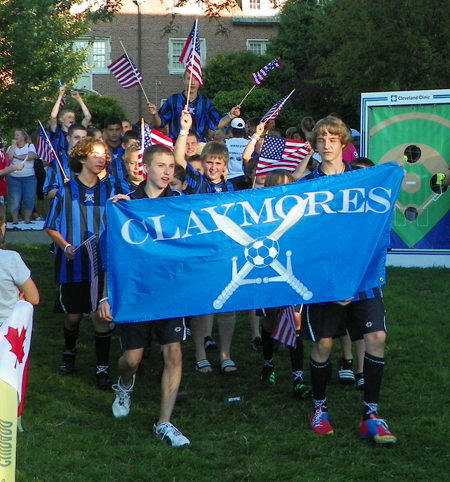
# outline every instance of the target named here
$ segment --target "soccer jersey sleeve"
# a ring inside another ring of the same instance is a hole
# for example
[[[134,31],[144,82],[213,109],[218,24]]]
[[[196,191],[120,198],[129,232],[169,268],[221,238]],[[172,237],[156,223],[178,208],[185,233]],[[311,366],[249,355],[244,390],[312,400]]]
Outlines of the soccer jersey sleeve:
[[[200,193],[201,187],[203,180],[203,176],[199,172],[192,168],[192,166],[187,162],[186,171],[186,176],[187,186],[183,193],[187,194],[191,194]]]

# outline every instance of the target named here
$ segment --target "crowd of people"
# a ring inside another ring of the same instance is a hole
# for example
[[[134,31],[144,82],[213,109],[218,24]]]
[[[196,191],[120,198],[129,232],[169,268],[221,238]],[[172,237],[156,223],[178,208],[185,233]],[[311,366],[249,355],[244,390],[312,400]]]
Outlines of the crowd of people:
[[[159,109],[152,103],[147,104],[152,126],[174,139],[174,151],[162,145],[154,145],[144,150],[141,169],[139,163],[139,126],[115,116],[106,117],[102,131],[92,128],[89,110],[78,93],[71,93],[83,111],[82,123],[76,123],[74,111],[59,109],[66,88],[61,88],[50,117],[49,136],[60,162],[52,162],[47,166],[42,191],[50,202],[44,227],[54,245],[55,265],[55,281],[58,287],[54,310],[64,316],[64,347],[59,367],[61,375],[74,375],[77,352],[76,344],[83,315],[89,314],[94,326],[97,388],[114,392],[112,411],[115,418],[129,415],[137,370],[154,333],[161,348],[164,365],[161,383],[160,417],[153,427],[154,436],[176,447],[190,444],[190,440],[170,422],[182,378],[182,343],[190,333],[195,345],[195,370],[204,376],[213,371],[207,355],[214,350],[220,352],[220,373],[228,377],[236,375],[238,368],[231,354],[236,314],[228,312],[217,315],[219,344],[212,337],[214,315],[174,318],[148,322],[120,323],[120,337],[123,353],[118,362],[120,376],[116,384],[111,380],[109,356],[113,323],[106,284],[106,201],[127,202],[138,199],[233,191],[298,182],[338,174],[373,165],[369,159],[359,158],[356,145],[357,137],[335,113],[317,122],[309,116],[283,133],[274,119],[262,124],[258,118],[243,120],[239,106],[233,107],[222,117],[207,99],[198,93],[199,85],[185,76],[185,90],[170,97]],[[345,389],[359,388],[363,393],[363,411],[359,426],[359,437],[384,444],[397,441],[384,420],[378,417],[378,404],[383,371],[386,330],[381,288],[375,287],[346,300],[295,307],[297,346],[289,348],[294,396],[301,399],[312,397],[314,406],[310,422],[312,431],[319,435],[332,434],[326,392],[331,376],[330,353],[334,337],[340,339],[342,351],[339,379]],[[0,196],[7,197],[13,223],[18,223],[22,202],[25,222],[30,224],[35,206],[36,177],[33,166],[38,155],[26,132],[17,128],[11,147],[0,158]],[[281,316],[275,298],[265,307],[249,313],[252,350],[262,352],[261,384],[272,387],[276,382],[274,352],[284,347],[271,337]],[[266,136],[288,137],[304,142],[309,153],[292,172],[277,170],[265,175],[255,175],[258,158]],[[10,275],[0,264],[0,281],[9,276],[8,293],[0,292],[0,321],[6,319],[14,301],[21,297],[36,305],[38,296],[27,269],[13,251],[1,251],[0,256],[10,252],[20,275]],[[311,341],[310,385],[305,382],[303,344]],[[103,268],[97,280],[92,277],[90,247],[102,261]],[[3,238],[6,221],[4,207],[0,206],[0,225]],[[356,370],[353,365],[352,341],[356,348]],[[93,234],[96,242],[90,246]]]

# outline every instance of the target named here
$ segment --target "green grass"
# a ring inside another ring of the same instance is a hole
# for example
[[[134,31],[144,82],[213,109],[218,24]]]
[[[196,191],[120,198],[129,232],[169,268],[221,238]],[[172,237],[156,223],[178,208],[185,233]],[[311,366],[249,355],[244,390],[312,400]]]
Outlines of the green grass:
[[[298,401],[292,397],[289,355],[287,350],[275,354],[277,385],[271,389],[258,384],[263,355],[249,350],[250,330],[246,314],[239,315],[236,327],[232,355],[238,366],[239,376],[229,378],[221,376],[218,369],[218,354],[209,357],[215,370],[210,376],[195,372],[193,343],[190,339],[183,347],[183,384],[189,392],[189,398],[175,407],[172,420],[191,440],[192,446],[174,449],[151,438],[150,429],[159,412],[159,377],[162,366],[158,346],[154,344],[133,393],[133,407],[128,418],[117,420],[111,414],[112,395],[94,389],[93,367],[94,363],[93,330],[89,320],[83,321],[78,346],[77,371],[73,379],[58,376],[57,368],[63,345],[61,317],[52,314],[56,288],[52,280],[53,259],[46,247],[17,247],[31,268],[42,297],[42,303],[36,310],[27,395],[23,417],[24,432],[18,435],[17,462],[17,482],[142,481],[174,482],[377,481],[444,481],[449,462],[448,439],[450,420],[448,412],[450,365],[447,291],[450,284],[450,271],[442,269],[388,269],[388,285],[384,289],[389,330],[386,351],[387,363],[383,382],[380,412],[399,439],[397,444],[388,447],[360,441],[357,436],[357,427],[361,412],[361,393],[343,392],[337,385],[336,368],[340,353],[337,345],[332,356],[334,371],[327,395],[335,436],[317,437],[307,428],[312,401]],[[118,375],[116,362],[120,354],[117,330],[113,336],[111,362],[114,378]],[[242,403],[228,404],[227,397],[241,396]],[[310,356],[307,344],[305,360]]]

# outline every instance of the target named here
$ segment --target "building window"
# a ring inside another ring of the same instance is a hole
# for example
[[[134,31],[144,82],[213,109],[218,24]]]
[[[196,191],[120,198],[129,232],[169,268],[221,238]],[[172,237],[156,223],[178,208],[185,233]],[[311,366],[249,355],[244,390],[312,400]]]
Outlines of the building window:
[[[268,39],[250,39],[248,40],[247,41],[247,50],[257,55],[263,55],[266,53],[266,49],[268,41]]]
[[[107,66],[111,63],[110,54],[110,37],[83,37],[74,42],[74,50],[87,49],[88,53],[85,66],[89,69],[91,74],[104,74],[109,73]]]
[[[185,70],[184,63],[179,62],[179,58],[182,52],[187,39],[178,38],[176,39],[169,39],[169,49],[168,47],[169,64],[168,66],[170,74],[183,74]],[[200,39],[200,47],[202,66],[206,65],[205,64],[206,56],[206,43],[205,39]]]
[[[249,0],[249,8],[252,10],[260,10],[261,8],[261,0]]]

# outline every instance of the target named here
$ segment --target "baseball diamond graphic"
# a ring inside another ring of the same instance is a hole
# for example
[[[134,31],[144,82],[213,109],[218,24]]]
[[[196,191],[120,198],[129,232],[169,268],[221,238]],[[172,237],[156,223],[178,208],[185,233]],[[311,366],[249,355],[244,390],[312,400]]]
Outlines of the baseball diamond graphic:
[[[405,175],[398,198],[394,215],[392,229],[410,249],[421,241],[426,243],[427,235],[442,219],[449,209],[449,194],[445,188],[441,188],[437,179],[439,173],[448,174],[450,155],[450,105],[443,104],[439,105],[431,105],[370,107],[370,124],[368,157],[378,164],[393,161],[403,164]],[[429,248],[450,248],[450,246],[436,246],[429,242]]]
[[[237,267],[237,257],[232,257],[232,279],[213,303],[214,309],[220,309],[231,296],[238,287],[243,285],[276,282],[286,282],[306,301],[311,299],[314,294],[293,275],[291,260],[292,253],[290,250],[286,251],[286,268],[277,260],[279,249],[278,241],[282,235],[302,218],[307,204],[307,199],[302,199],[299,203],[292,207],[282,222],[270,235],[261,237],[255,240],[231,219],[214,211],[209,211],[219,229],[230,238],[245,247],[244,254],[246,261],[239,271]],[[245,277],[255,268],[263,268],[270,266],[279,276],[248,279]]]

